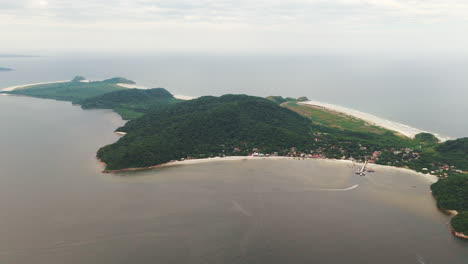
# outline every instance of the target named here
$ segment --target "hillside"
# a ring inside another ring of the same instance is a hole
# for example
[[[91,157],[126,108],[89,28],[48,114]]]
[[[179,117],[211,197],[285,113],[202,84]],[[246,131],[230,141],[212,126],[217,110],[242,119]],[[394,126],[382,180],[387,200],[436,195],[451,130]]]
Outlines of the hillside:
[[[440,158],[448,163],[457,167],[462,170],[468,171],[468,137],[462,138],[454,140],[450,140],[440,144],[436,149],[439,154]]]
[[[175,103],[179,101],[169,92],[163,88],[156,88],[152,89],[128,89],[116,91],[85,99],[77,102],[85,109],[97,108],[112,109],[121,115],[123,119],[129,120],[140,117],[150,109],[154,107]]]
[[[379,134],[390,133],[394,133],[394,132],[368,123],[360,119],[341,113],[324,108],[307,105],[298,104],[297,101],[289,101],[285,100],[281,105],[282,106],[292,110],[312,120],[312,122],[320,125],[328,127],[333,127],[342,130],[347,130],[356,132],[373,133]]]
[[[116,77],[108,79],[102,81],[103,83],[118,84],[120,83],[125,84],[137,84],[134,81],[126,79],[127,78],[119,77]]]
[[[299,102],[308,101],[308,98],[304,96],[298,98],[286,97],[285,98],[281,96],[269,96],[265,98],[267,99],[278,104],[281,104],[287,102]]]
[[[80,100],[93,97],[115,91],[126,89],[113,83],[112,79],[103,81],[83,82],[78,81],[83,77],[79,77],[70,82],[45,84],[30,86],[8,92],[10,94],[15,94],[43,98],[76,102]]]
[[[279,152],[292,147],[307,145],[310,131],[308,120],[293,112],[262,98],[243,95],[227,95],[219,97],[207,96],[154,110],[141,118],[129,122],[118,131],[129,133],[116,143],[105,147],[99,150],[98,157],[107,164],[107,170],[115,170],[132,167],[145,167],[157,165],[178,159],[191,157],[198,158],[223,155],[244,154],[260,149],[266,152]]]

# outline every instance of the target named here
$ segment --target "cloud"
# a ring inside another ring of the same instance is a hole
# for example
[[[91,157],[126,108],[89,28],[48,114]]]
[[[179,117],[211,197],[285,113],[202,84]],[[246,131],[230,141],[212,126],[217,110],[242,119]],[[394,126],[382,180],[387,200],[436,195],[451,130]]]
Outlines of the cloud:
[[[8,23],[0,26],[5,35],[17,36],[19,32],[32,36],[31,31],[38,30],[57,39],[59,35],[68,35],[66,31],[75,30],[85,31],[91,34],[103,34],[108,36],[118,33],[132,35],[146,41],[161,40],[155,37],[151,39],[146,35],[160,34],[175,42],[184,39],[188,35],[197,34],[216,42],[215,35],[234,34],[238,37],[246,37],[253,46],[262,47],[267,40],[282,44],[284,49],[301,46],[296,42],[303,42],[302,46],[313,45],[333,46],[340,47],[337,43],[347,40],[349,46],[360,45],[370,41],[377,45],[382,45],[390,41],[392,46],[403,45],[407,40],[422,36],[435,45],[444,46],[441,36],[450,41],[466,41],[460,38],[459,33],[467,28],[468,2],[459,0],[435,1],[431,0],[240,0],[87,0],[0,0],[0,19]],[[380,42],[373,38],[383,38]],[[293,38],[288,42],[285,37]],[[15,43],[11,39],[6,43]]]

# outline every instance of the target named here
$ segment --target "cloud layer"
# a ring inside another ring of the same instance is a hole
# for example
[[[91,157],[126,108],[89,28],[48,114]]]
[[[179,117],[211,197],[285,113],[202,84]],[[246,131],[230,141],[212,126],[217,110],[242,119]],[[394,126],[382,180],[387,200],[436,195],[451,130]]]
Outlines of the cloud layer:
[[[265,0],[123,0],[78,1],[63,0],[0,0],[0,29],[5,38],[3,46],[7,49],[28,49],[31,42],[41,49],[127,49],[192,51],[269,51],[273,52],[326,50],[336,51],[401,49],[410,51],[422,47],[428,50],[444,50],[463,51],[468,43],[464,33],[468,27],[468,2],[457,0],[436,1],[432,0]]]

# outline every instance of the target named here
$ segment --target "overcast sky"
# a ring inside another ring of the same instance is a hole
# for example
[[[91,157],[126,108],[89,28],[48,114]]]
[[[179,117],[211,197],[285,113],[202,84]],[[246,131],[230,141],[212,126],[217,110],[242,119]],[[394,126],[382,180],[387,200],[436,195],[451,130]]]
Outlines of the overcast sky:
[[[265,52],[363,52],[411,51],[426,52],[438,51],[447,52],[468,52],[468,0],[462,0],[120,0],[0,0],[0,52],[74,50],[145,51],[163,52],[167,51],[202,52],[246,52],[250,53]]]

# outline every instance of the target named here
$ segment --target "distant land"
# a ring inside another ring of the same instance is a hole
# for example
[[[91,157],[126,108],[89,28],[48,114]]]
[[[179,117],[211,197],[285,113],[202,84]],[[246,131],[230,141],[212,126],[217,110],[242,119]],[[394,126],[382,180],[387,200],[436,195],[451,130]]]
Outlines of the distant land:
[[[391,130],[377,126],[363,120],[321,107],[305,104],[309,99],[305,97],[294,98],[278,96],[261,97],[242,95],[205,96],[191,100],[178,100],[168,91],[162,88],[146,89],[128,89],[136,82],[120,77],[99,81],[90,81],[79,75],[71,81],[27,86],[2,93],[70,101],[86,109],[99,108],[112,109],[130,121],[116,131],[125,135],[116,142],[100,149],[97,154],[98,158],[106,164],[105,172],[116,172],[128,170],[153,168],[173,161],[217,157],[254,155],[263,157],[274,156],[282,156],[302,158],[345,159],[411,169],[426,174],[438,177],[438,181],[430,187],[439,207],[446,210],[454,210],[461,212],[451,220],[454,235],[465,238],[468,231],[468,137],[442,142],[431,133],[420,133],[411,138]]]
[[[0,54],[0,57],[9,58],[14,58],[29,57],[38,57],[40,56],[33,55],[29,55],[13,54]]]
[[[78,101],[111,92],[128,89],[119,85],[120,84],[134,84],[134,82],[121,77],[117,77],[100,81],[90,81],[81,76],[78,76],[67,82],[61,82],[47,83],[23,87],[8,91],[6,93],[21,95],[25,95],[35,97],[53,99],[58,100],[71,101],[76,104]]]
[[[13,69],[9,68],[0,67],[0,71],[13,71]]]

